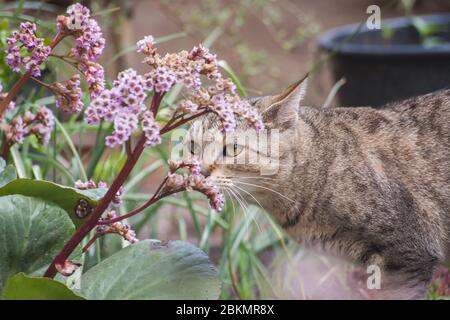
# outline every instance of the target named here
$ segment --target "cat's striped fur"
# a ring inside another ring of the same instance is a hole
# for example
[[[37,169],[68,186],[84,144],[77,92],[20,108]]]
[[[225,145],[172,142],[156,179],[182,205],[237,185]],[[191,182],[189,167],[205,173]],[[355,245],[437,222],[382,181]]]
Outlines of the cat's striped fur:
[[[438,263],[449,258],[450,250],[450,89],[391,104],[379,109],[367,107],[321,109],[299,106],[301,95],[301,84],[290,88],[279,96],[251,99],[252,103],[261,109],[269,129],[281,129],[280,170],[269,179],[257,181],[261,185],[280,192],[285,198],[265,189],[246,187],[255,197],[295,239],[307,244],[319,244],[328,251],[332,251],[363,265],[376,264],[383,270],[382,287],[390,293],[398,289],[413,288],[413,297],[422,297]],[[207,168],[213,176],[224,177],[259,176],[258,166],[233,165],[214,165]],[[203,126],[208,127],[210,122],[203,118]],[[248,202],[255,202],[251,197],[247,197]]]

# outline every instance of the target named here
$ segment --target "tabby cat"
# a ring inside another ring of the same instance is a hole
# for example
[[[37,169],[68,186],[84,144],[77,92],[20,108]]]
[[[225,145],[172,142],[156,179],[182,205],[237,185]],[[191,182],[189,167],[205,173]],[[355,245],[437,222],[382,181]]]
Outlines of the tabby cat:
[[[260,165],[243,160],[255,155],[263,159],[271,155],[257,151],[255,140],[243,145],[236,142],[223,146],[214,116],[210,115],[195,121],[185,138],[185,144],[192,156],[200,161],[204,174],[213,177],[226,193],[239,194],[247,201],[263,207],[295,239],[307,245],[319,244],[321,248],[364,266],[377,265],[382,273],[382,297],[407,297],[394,295],[404,289],[410,289],[408,298],[423,297],[437,265],[448,258],[450,251],[450,89],[390,104],[378,109],[367,107],[314,108],[300,105],[307,83],[302,80],[278,95],[253,98],[248,100],[261,111],[269,135],[276,130],[279,136],[278,169],[270,175],[263,175],[261,170],[271,159]],[[224,158],[236,158],[235,163],[223,162]],[[249,131],[241,124],[240,129]]]

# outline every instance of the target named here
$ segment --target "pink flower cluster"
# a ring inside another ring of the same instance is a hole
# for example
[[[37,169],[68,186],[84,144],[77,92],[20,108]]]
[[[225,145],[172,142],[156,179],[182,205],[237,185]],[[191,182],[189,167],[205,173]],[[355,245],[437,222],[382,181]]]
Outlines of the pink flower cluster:
[[[170,160],[168,161],[169,169],[170,173],[174,173],[178,170],[183,168],[187,168],[189,171],[191,175],[199,175],[201,172],[201,167],[198,161],[194,159],[189,161],[178,161]]]
[[[32,76],[37,77],[41,75],[40,65],[47,59],[51,51],[51,47],[44,44],[44,39],[36,37],[36,24],[29,22],[20,23],[19,31],[13,31],[12,36],[7,39],[6,58],[7,63],[13,71],[19,73],[23,71],[22,68],[26,71],[31,72]]]
[[[103,51],[105,46],[105,39],[99,26],[95,19],[91,17],[89,9],[77,3],[68,7],[67,12],[67,16],[58,16],[57,21],[58,31],[63,34],[69,34],[75,36],[75,47],[71,49],[70,54],[77,62],[78,68],[83,72],[88,83],[91,95],[97,95],[104,90],[105,83],[104,74],[104,70],[102,66],[96,62]]]
[[[70,79],[66,81],[53,83],[50,87],[54,93],[56,98],[56,107],[61,109],[66,112],[71,114],[76,113],[82,111],[84,105],[81,99],[82,95],[82,91],[80,85],[80,74],[75,74]]]
[[[141,124],[142,128],[143,131],[146,137],[146,142],[145,146],[150,147],[161,143],[160,129],[159,125],[155,120],[151,111],[145,111],[142,116]]]
[[[228,79],[218,78],[215,83],[205,88],[201,88],[191,93],[190,100],[181,100],[177,108],[178,112],[191,112],[201,110],[211,110],[216,114],[221,124],[221,128],[223,132],[230,132],[234,130],[236,126],[236,116],[241,117],[249,126],[261,131],[264,127],[262,120],[256,108],[252,107],[246,100],[242,100],[237,94],[235,85]]]
[[[181,101],[177,110],[184,113],[192,113],[202,110],[209,110],[215,113],[218,117],[222,127],[222,132],[229,132],[235,129],[236,125],[236,121],[235,116],[241,117],[251,126],[258,130],[263,129],[264,125],[256,109],[251,106],[247,101],[241,99],[237,94],[235,85],[228,79],[224,79],[220,74],[216,56],[210,53],[208,49],[202,46],[194,47],[190,52],[182,51],[178,53],[161,56],[158,54],[153,46],[153,37],[149,36],[138,42],[138,51],[146,55],[144,62],[155,68],[145,76],[153,80],[153,87],[155,92],[162,93],[169,91],[172,86],[177,83],[183,84],[186,88],[191,89],[191,98]],[[209,79],[214,81],[215,83],[207,88],[202,88],[201,75],[205,75]]]
[[[67,12],[68,15],[66,24],[63,23],[68,29],[77,33],[79,35],[76,39],[76,47],[72,49],[72,55],[81,59],[91,61],[96,61],[103,51],[105,46],[105,41],[101,29],[95,19],[92,18],[90,14],[90,10],[78,3],[77,3],[68,7]],[[60,19],[58,22],[62,22]]]
[[[220,212],[223,208],[225,203],[225,199],[222,193],[221,193],[216,185],[212,183],[210,179],[204,177],[204,176],[200,174],[198,175],[194,175],[188,176],[185,182],[185,186],[187,191],[195,190],[204,194],[209,200],[210,206],[215,210]]]
[[[440,297],[450,297],[450,272],[449,268],[441,266],[438,270],[434,275],[431,286],[431,292]]]
[[[91,179],[85,182],[84,182],[80,180],[77,180],[74,185],[76,189],[82,190],[95,189],[97,188],[102,189],[108,189],[108,186],[106,182],[101,181],[97,184]],[[121,199],[123,192],[123,187],[121,187],[116,194],[112,201],[112,205],[118,206],[122,204],[122,199]]]
[[[97,124],[102,119],[108,122],[114,122],[114,130],[111,136],[106,137],[106,144],[111,147],[125,143],[131,136],[138,127],[140,122],[147,139],[146,146],[152,146],[161,142],[159,135],[160,128],[150,111],[146,111],[144,103],[147,96],[146,91],[150,90],[152,86],[152,82],[144,76],[140,75],[133,69],[128,69],[119,73],[117,80],[114,81],[113,86],[110,90],[105,90],[98,96],[92,100],[90,105],[86,110],[86,119],[89,124]]]
[[[218,67],[216,56],[210,53],[208,49],[201,46],[195,47],[189,52],[184,50],[178,53],[173,53],[162,56],[159,55],[153,45],[153,36],[148,36],[137,43],[138,51],[146,56],[143,62],[148,64],[154,69],[145,75],[152,79],[154,84],[154,92],[163,93],[169,91],[172,86],[177,83],[183,84],[186,88],[199,89],[202,84],[200,75],[204,75],[213,81],[221,77]]]
[[[41,107],[34,119],[38,123],[30,130],[38,139],[41,144],[44,145],[48,144],[50,139],[52,130],[54,126],[54,117],[53,112],[49,109],[45,107]]]
[[[104,91],[92,100],[86,111],[86,121],[91,124],[98,124],[101,119],[114,123],[114,132],[106,138],[106,144],[110,147],[124,144],[139,127],[141,127],[147,139],[146,146],[150,147],[161,143],[160,126],[155,120],[155,115],[145,107],[144,102],[147,96],[147,92],[152,90],[161,95],[167,92],[176,84],[182,84],[191,91],[191,98],[180,102],[177,111],[183,113],[195,113],[199,111],[207,111],[214,112],[218,117],[224,132],[230,132],[236,128],[236,116],[240,117],[257,130],[263,129],[263,123],[256,109],[247,102],[238,97],[234,84],[228,79],[223,79],[219,71],[216,56],[210,53],[208,49],[202,46],[194,47],[190,52],[186,51],[160,56],[154,47],[154,40],[152,36],[147,36],[137,43],[137,51],[145,55],[144,62],[151,66],[153,70],[141,76],[133,69],[122,71],[114,82],[112,89]],[[201,75],[215,82],[214,84],[202,89]]]
[[[11,145],[16,143],[21,144],[23,143],[25,137],[32,135],[36,136],[41,144],[44,145],[48,144],[54,124],[54,116],[50,109],[45,107],[41,107],[38,112],[34,114],[27,110],[23,116],[18,115],[8,123],[3,120],[0,124],[0,128],[4,133],[6,142]]]
[[[136,45],[137,47],[137,51],[138,53],[142,53],[148,55],[153,55],[155,50],[153,46],[154,44],[154,40],[153,36],[149,35],[147,35],[142,39],[138,41]]]
[[[135,243],[139,241],[136,236],[136,232],[132,230],[130,225],[126,223],[120,222],[115,222],[109,225],[103,225],[97,226],[96,230],[97,234],[104,234],[113,233],[118,234],[124,238],[126,240],[131,243]],[[105,219],[109,220],[113,219],[117,217],[116,212],[113,210],[107,213],[107,218]]]
[[[162,191],[164,193],[172,193],[185,190],[190,191],[195,190],[204,194],[209,200],[210,206],[217,211],[221,211],[225,203],[225,199],[223,195],[219,190],[217,186],[214,185],[210,179],[206,178],[201,174],[200,175],[201,169],[199,163],[195,160],[191,162],[183,162],[169,161],[169,167],[170,173],[169,173]],[[176,173],[177,169],[186,168],[190,171],[190,175],[186,177]]]

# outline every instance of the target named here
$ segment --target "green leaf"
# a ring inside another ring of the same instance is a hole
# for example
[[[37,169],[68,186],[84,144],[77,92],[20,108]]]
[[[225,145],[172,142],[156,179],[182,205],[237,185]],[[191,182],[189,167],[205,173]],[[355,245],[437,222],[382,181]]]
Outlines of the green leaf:
[[[421,38],[425,38],[433,35],[438,32],[442,30],[442,25],[437,24],[428,22],[422,18],[418,17],[413,17],[412,19],[412,23],[414,27],[415,27]]]
[[[239,95],[244,97],[247,96],[246,90],[245,89],[239,79],[234,72],[230,66],[226,61],[222,60],[221,59],[218,63],[221,68],[225,71],[227,75],[232,81],[236,86]]]
[[[45,268],[52,260],[68,240],[69,240],[75,229],[73,224],[65,212],[59,207],[51,202],[36,198],[19,195],[11,195],[0,197],[0,293],[7,279],[11,276],[19,272],[24,272],[28,274],[32,274]]]
[[[90,207],[95,207],[108,189],[98,189],[80,190],[73,188],[64,186],[51,182],[42,180],[22,179],[17,179],[12,181],[0,188],[0,196],[18,194],[48,200],[56,204],[65,210],[75,225],[77,227],[81,226],[86,218],[82,219],[75,214],[76,208],[80,200],[83,199],[87,201]]]
[[[84,300],[84,298],[76,294],[63,284],[55,280],[47,278],[32,277],[28,276],[23,273],[18,273],[8,279],[2,298],[6,300]]]
[[[17,178],[17,174],[15,169],[14,166],[10,165],[6,166],[6,164],[3,158],[0,158],[0,188],[2,187],[11,181]]]
[[[217,272],[204,252],[191,244],[181,241],[170,241],[166,243],[155,240],[144,240],[125,248],[106,259],[86,272],[81,279],[81,294],[89,299],[123,299],[127,300],[136,299],[217,299],[220,293],[221,287]]]

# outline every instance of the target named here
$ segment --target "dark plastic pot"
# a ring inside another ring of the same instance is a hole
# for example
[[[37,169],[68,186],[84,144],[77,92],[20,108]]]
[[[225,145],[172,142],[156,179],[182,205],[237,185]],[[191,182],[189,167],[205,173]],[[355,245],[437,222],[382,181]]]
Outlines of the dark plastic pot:
[[[365,26],[355,35],[358,25],[351,25],[338,28],[324,33],[320,38],[319,42],[321,48],[329,53],[336,52],[331,59],[332,72],[336,81],[345,76],[346,83],[337,93],[340,104],[344,106],[360,106],[364,105],[379,106],[389,102],[439,90],[450,86],[450,14],[444,15],[420,16],[426,22],[440,25],[440,31],[436,35],[440,40],[438,44],[430,47],[422,45],[421,39],[416,29],[408,18],[399,18],[383,20],[382,28],[389,27],[395,32],[389,40],[382,35],[382,30],[368,30]]]

